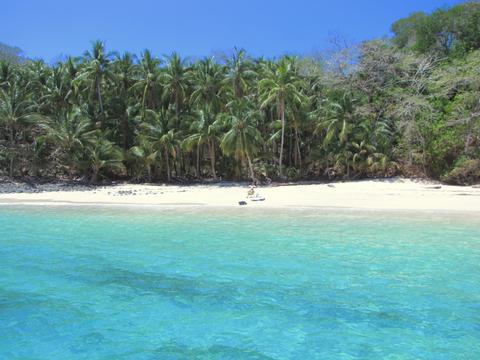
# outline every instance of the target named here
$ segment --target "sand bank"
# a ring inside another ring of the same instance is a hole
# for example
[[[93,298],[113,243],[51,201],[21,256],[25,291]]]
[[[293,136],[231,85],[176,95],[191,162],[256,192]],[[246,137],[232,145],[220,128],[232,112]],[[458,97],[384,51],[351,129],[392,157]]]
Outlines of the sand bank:
[[[238,207],[238,201],[247,201],[247,207],[264,208],[332,207],[370,209],[463,211],[480,212],[480,188],[442,185],[433,182],[404,179],[388,179],[330,183],[326,184],[285,184],[274,186],[259,187],[255,190],[265,197],[265,201],[255,202],[246,199],[248,185],[228,184],[179,186],[171,185],[121,184],[101,187],[69,186],[61,184],[52,184],[33,187],[25,185],[0,184],[0,204],[91,204],[159,205],[210,206],[227,206]]]

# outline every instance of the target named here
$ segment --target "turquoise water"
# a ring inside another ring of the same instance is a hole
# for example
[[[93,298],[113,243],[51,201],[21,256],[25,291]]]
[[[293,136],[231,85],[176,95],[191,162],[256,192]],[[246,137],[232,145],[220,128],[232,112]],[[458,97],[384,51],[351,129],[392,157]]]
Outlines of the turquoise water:
[[[480,220],[459,215],[414,214],[320,210],[296,211],[217,210],[191,209],[61,208],[2,206],[0,213],[0,359],[476,359],[480,359]]]

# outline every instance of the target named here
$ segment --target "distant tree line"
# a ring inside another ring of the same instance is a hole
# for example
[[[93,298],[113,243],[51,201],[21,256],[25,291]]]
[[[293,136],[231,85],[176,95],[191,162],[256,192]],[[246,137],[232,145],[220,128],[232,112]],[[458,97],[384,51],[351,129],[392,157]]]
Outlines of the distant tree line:
[[[176,53],[159,58],[146,49],[139,56],[106,52],[104,43],[96,41],[82,57],[70,57],[53,65],[37,60],[24,60],[19,49],[0,45],[0,174],[11,177],[36,177],[82,179],[95,182],[105,179],[127,179],[131,181],[190,181],[210,179],[254,179],[260,181],[310,179],[352,179],[398,175],[431,177],[462,185],[480,180],[480,2],[468,2],[449,8],[442,8],[430,14],[415,13],[392,24],[393,38],[364,41],[353,51],[342,49],[328,58],[283,56],[277,59],[253,58],[242,49],[237,49],[225,59],[206,58],[190,62]],[[346,54],[357,53],[353,60]]]

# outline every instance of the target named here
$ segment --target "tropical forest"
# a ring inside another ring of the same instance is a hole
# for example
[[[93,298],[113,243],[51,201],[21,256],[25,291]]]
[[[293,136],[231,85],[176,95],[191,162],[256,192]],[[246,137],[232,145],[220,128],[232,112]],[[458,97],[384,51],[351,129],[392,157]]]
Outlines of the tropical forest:
[[[66,56],[54,63],[24,57],[18,49],[3,44],[0,48],[0,176],[22,179],[60,179],[98,183],[108,181],[153,182],[191,182],[228,180],[279,181],[356,179],[401,176],[431,178],[454,184],[470,184],[480,181],[480,2],[466,2],[455,6],[441,8],[430,13],[416,12],[391,24],[391,36],[357,43],[334,36],[331,50],[311,55],[285,55],[274,58],[253,57],[241,47],[210,57],[191,59],[176,53],[166,55],[154,54],[147,49],[139,54],[113,52],[101,40],[94,41],[82,56]]]

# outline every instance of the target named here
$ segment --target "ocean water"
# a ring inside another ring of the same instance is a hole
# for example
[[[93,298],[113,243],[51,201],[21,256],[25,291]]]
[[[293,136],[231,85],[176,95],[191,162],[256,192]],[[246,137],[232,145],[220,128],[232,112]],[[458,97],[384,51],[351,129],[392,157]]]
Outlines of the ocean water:
[[[472,215],[454,214],[343,211],[324,209],[282,211],[278,210],[177,208],[159,210],[151,208],[26,207],[0,206],[0,359],[377,359],[480,359],[480,220]]]

